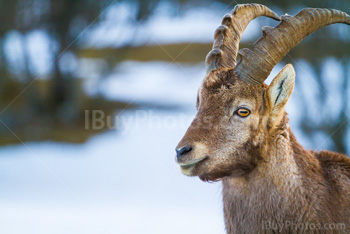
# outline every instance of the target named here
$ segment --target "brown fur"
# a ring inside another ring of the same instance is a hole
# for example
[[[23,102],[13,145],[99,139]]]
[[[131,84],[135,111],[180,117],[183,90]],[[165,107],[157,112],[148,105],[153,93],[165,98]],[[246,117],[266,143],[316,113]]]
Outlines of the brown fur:
[[[205,79],[199,92],[197,105],[198,113],[177,148],[192,144],[193,150],[177,160],[182,165],[202,157],[206,158],[191,168],[181,167],[184,174],[191,176],[197,176],[204,181],[216,181],[221,180],[223,185],[223,199],[225,222],[227,233],[350,233],[350,159],[343,155],[326,151],[317,152],[305,150],[297,141],[289,127],[287,115],[283,110],[285,103],[280,103],[282,111],[278,114],[272,111],[274,107],[267,94],[268,85],[252,85],[244,82],[238,78],[232,69],[225,69],[210,72]],[[231,113],[240,105],[248,106],[251,111],[250,117],[240,118]],[[322,225],[344,225],[331,230]],[[274,224],[273,228],[269,228],[267,224]],[[300,227],[307,224],[310,229]],[[313,229],[314,225],[318,227]]]

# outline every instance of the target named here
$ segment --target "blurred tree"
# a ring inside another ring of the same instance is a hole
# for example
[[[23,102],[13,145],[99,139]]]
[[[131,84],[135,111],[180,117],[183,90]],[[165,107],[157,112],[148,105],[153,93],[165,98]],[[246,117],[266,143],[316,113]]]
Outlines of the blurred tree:
[[[59,124],[72,125],[83,122],[84,109],[88,108],[86,102],[90,103],[81,91],[80,82],[75,78],[75,69],[68,69],[64,66],[74,63],[74,55],[78,46],[78,38],[89,25],[97,21],[103,9],[113,2],[112,0],[16,0],[9,1],[0,0],[0,70],[1,74],[0,85],[0,117],[4,123],[21,136],[23,132],[32,132],[26,135],[34,139],[41,138],[33,135],[43,133],[36,129],[33,133],[33,126],[39,126],[43,129],[50,129]],[[31,46],[43,46],[28,43],[28,37],[34,32],[38,32],[49,40],[43,41],[36,41],[36,43],[47,43],[49,55],[44,55],[47,60],[43,71],[37,71],[33,67],[34,61],[29,52]],[[15,34],[20,41],[18,57],[14,64],[10,64],[10,58],[13,54],[6,53],[5,49],[8,45],[6,38]],[[0,125],[0,135],[8,139],[9,132],[7,127]],[[28,137],[23,136],[23,141]]]

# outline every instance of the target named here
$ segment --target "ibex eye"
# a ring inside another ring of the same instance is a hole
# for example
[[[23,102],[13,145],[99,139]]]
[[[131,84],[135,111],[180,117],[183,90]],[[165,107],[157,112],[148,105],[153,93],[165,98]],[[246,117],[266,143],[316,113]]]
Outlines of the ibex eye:
[[[244,118],[250,115],[250,110],[244,108],[240,108],[238,109],[237,109],[235,113],[241,117],[245,117]]]

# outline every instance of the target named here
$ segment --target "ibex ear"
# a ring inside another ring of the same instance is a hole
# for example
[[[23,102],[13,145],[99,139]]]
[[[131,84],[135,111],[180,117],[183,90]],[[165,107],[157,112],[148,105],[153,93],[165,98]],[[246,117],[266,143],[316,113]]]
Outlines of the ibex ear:
[[[295,81],[295,72],[293,67],[291,64],[287,64],[278,74],[273,80],[267,90],[267,100],[270,106],[271,114],[272,119],[273,118],[275,123],[279,123],[279,121],[283,116],[284,112],[284,108],[293,90]]]

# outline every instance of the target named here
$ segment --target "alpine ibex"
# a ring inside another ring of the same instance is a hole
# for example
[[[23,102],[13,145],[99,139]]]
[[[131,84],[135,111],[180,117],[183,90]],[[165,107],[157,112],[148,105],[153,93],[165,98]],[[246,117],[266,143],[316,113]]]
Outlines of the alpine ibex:
[[[305,37],[321,27],[336,23],[350,24],[350,17],[346,13],[331,9],[304,9],[295,16],[284,15],[280,17],[264,5],[256,4],[244,4],[235,6],[231,14],[224,16],[222,24],[215,32],[213,50],[206,56],[207,73],[198,93],[196,116],[176,149],[176,160],[183,174],[190,176],[197,176],[204,181],[222,181],[223,189],[223,206],[226,229],[227,233],[246,233],[250,234],[273,233],[350,233],[350,160],[347,156],[327,151],[308,151],[299,144],[291,131],[284,108],[293,90],[295,79],[295,73],[292,65],[286,65],[273,80],[269,86],[264,83],[274,66],[295,46]],[[238,51],[239,42],[243,32],[250,21],[260,16],[266,16],[282,22],[274,28],[264,27],[262,36],[254,45],[252,49],[242,49]],[[236,63],[238,52],[240,60]]]

